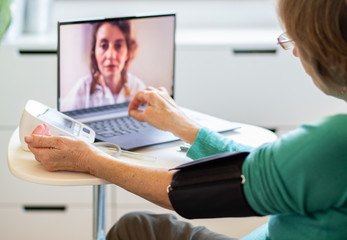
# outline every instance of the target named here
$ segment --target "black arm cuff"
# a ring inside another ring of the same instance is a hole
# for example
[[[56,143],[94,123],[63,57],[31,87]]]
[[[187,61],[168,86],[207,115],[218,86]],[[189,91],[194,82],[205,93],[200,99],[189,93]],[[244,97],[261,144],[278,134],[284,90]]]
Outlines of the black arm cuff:
[[[255,216],[259,216],[249,205],[243,193],[243,184],[242,165],[249,152],[239,152],[237,153],[224,153],[211,156],[179,166],[170,170],[178,170],[174,175],[169,191],[169,197],[172,205],[175,211],[182,216],[189,219],[198,218],[238,217]]]

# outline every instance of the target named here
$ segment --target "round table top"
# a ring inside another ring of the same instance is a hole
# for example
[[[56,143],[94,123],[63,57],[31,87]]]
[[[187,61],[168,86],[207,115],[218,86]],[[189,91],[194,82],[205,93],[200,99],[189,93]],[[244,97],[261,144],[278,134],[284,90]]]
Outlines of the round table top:
[[[40,163],[36,161],[32,153],[24,150],[21,147],[19,136],[19,129],[17,128],[13,133],[9,142],[7,155],[9,168],[12,174],[19,178],[30,182],[47,185],[70,186],[95,185],[109,184],[109,182],[86,173],[71,172],[65,171],[50,172],[44,169],[44,168]],[[171,168],[183,163],[191,161],[186,155],[185,152],[179,151],[182,141],[176,141],[167,143],[155,145],[138,150],[136,152],[145,156],[149,156],[150,158],[143,160],[122,155],[118,158],[138,164],[140,164]],[[272,132],[266,129],[246,124],[240,124],[240,128],[223,134],[240,143],[255,147],[259,146],[267,142],[271,142],[277,139],[277,136]]]

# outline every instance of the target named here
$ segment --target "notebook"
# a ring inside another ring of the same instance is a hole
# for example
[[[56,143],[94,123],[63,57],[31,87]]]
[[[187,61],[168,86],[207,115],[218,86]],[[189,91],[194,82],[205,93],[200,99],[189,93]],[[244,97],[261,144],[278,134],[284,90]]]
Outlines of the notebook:
[[[139,122],[128,116],[128,105],[136,92],[149,86],[156,87],[165,87],[174,99],[175,45],[175,29],[176,17],[175,13],[150,15],[76,20],[58,22],[58,110],[86,124],[95,130],[97,141],[111,142],[117,144],[122,148],[129,150],[151,145],[178,140],[172,133],[159,130],[146,123]],[[238,124],[233,123],[207,115],[185,109],[188,114],[203,125],[217,131],[225,131],[239,128]]]

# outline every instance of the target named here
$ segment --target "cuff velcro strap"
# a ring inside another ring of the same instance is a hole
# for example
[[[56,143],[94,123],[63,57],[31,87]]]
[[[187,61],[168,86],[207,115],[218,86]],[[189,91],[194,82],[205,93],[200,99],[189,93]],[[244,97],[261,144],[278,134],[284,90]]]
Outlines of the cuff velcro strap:
[[[211,156],[195,161],[184,164],[169,170],[178,170],[174,175],[171,184],[168,189],[171,203],[176,212],[182,216],[189,219],[198,218],[237,217],[252,216],[259,216],[249,205],[244,195],[242,186],[244,179],[241,171],[244,160],[248,156],[248,152],[224,153]]]

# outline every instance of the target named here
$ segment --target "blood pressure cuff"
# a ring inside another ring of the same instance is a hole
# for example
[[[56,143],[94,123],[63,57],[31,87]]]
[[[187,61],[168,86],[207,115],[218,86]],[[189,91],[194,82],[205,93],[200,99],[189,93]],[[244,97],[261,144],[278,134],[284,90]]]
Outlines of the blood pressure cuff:
[[[211,156],[195,161],[184,164],[169,170],[177,170],[173,177],[171,184],[168,188],[169,196],[172,205],[175,211],[181,216],[189,219],[200,218],[235,217],[259,216],[249,205],[243,193],[243,186],[244,178],[241,171],[244,160],[248,156],[248,152],[224,153]]]

